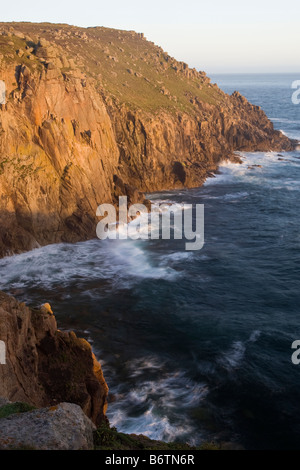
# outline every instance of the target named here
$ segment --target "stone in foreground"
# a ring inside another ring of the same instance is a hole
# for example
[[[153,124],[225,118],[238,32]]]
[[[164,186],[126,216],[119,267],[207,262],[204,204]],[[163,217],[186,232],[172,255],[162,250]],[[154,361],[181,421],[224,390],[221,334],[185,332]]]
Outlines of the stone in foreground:
[[[82,410],[78,405],[67,403],[62,403],[56,406],[37,410],[30,412],[13,415],[7,418],[0,420],[0,449],[25,449],[48,450],[88,450],[93,449],[93,432],[96,428],[89,418],[84,414]]]

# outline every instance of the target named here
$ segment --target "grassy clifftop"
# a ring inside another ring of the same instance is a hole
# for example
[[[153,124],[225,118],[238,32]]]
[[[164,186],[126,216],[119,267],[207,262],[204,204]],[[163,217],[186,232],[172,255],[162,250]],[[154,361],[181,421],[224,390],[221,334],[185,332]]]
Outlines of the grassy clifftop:
[[[295,144],[275,129],[263,111],[250,103],[237,92],[230,96],[211,83],[204,72],[199,72],[176,60],[138,33],[98,27],[85,29],[67,25],[20,23],[0,23],[0,79],[6,83],[6,104],[0,106],[0,256],[31,249],[37,246],[63,241],[74,242],[95,237],[97,224],[96,209],[102,203],[117,204],[119,195],[127,195],[130,203],[143,201],[145,192],[195,187],[199,186],[217,169],[221,159],[232,158],[234,151],[252,151],[291,150]]]
[[[193,104],[196,99],[213,104],[220,103],[225,99],[225,94],[212,84],[204,72],[198,72],[194,69],[189,69],[187,64],[177,61],[159,47],[144,38],[143,34],[130,31],[122,31],[102,27],[88,28],[81,28],[63,25],[21,23],[15,24],[0,23],[7,33],[13,36],[0,36],[0,47],[6,61],[12,61],[14,55],[17,62],[29,65],[42,66],[36,59],[37,44],[42,36],[45,54],[50,51],[49,62],[54,61],[63,54],[69,63],[61,61],[62,69],[66,72],[70,71],[74,66],[97,81],[98,87],[102,87],[115,98],[121,102],[134,108],[140,108],[152,112],[162,108],[172,110],[194,112]],[[25,51],[18,54],[18,50]]]

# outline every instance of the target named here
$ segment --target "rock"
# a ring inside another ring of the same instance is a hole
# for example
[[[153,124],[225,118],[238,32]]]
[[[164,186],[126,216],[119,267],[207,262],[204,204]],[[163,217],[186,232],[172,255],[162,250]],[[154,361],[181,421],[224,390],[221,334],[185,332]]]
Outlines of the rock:
[[[46,303],[41,306],[40,310],[42,314],[46,314],[53,315],[53,312],[49,303]]]
[[[53,61],[53,63],[56,69],[57,68],[63,68],[63,64],[60,58],[56,57],[58,58],[54,58]]]
[[[63,68],[69,68],[70,66],[69,62],[65,56],[62,56],[61,59]]]
[[[69,59],[69,67],[73,69],[77,68],[76,67],[74,59]]]
[[[61,404],[47,408],[40,409],[29,412],[11,415],[7,418],[0,419],[0,450],[19,449],[52,450],[89,450],[93,449],[93,433],[96,428],[89,418],[88,419],[79,406],[71,403],[61,403]]]
[[[118,58],[115,56],[108,56],[109,59],[115,62],[119,62]]]
[[[9,400],[3,397],[0,397],[0,408],[3,406],[11,403]]]
[[[50,45],[49,41],[45,40],[47,39],[41,38],[39,40],[39,45],[42,47],[47,48],[49,45],[50,47]]]
[[[295,144],[275,129],[262,110],[250,103],[238,93],[228,96],[215,86],[210,85],[205,73],[190,69],[187,65],[172,58],[160,48],[133,33],[95,28],[82,29],[68,26],[21,23],[18,27],[22,34],[32,37],[33,42],[26,45],[34,48],[26,75],[15,53],[17,47],[11,36],[1,36],[1,42],[12,41],[13,48],[6,48],[5,58],[1,63],[1,79],[5,78],[11,90],[17,78],[18,90],[14,89],[8,104],[0,110],[0,257],[57,242],[74,242],[95,238],[97,222],[96,209],[100,203],[117,203],[114,175],[119,176],[127,192],[138,194],[142,203],[144,192],[200,186],[204,181],[208,173],[215,172],[221,160],[237,151],[273,151],[292,150]],[[89,129],[93,137],[92,142],[81,137]],[[9,52],[12,60],[6,61]]]
[[[169,96],[170,94],[169,90],[168,90],[164,87],[162,87],[161,90],[160,90],[163,95]]]
[[[54,64],[52,63],[47,65],[47,72],[46,76],[48,80],[58,80],[61,75],[60,69],[56,68]]]
[[[0,340],[6,343],[6,365],[0,365],[0,396],[14,402],[24,402],[39,407],[54,405],[61,402],[69,402],[78,404],[89,418],[97,425],[105,421],[106,403],[108,388],[104,379],[100,365],[92,352],[91,347],[84,339],[79,339],[75,334],[58,331],[56,321],[49,304],[44,304],[40,310],[34,310],[27,307],[24,303],[20,303],[12,297],[0,292]]]
[[[247,166],[249,167],[247,168],[252,170],[256,168],[262,168],[262,165],[255,164],[253,165]]]
[[[47,70],[55,70],[56,68],[53,62],[45,62],[45,64],[47,68]]]
[[[25,36],[22,32],[16,31],[15,30],[13,34],[15,34],[13,35],[21,39],[25,39]]]

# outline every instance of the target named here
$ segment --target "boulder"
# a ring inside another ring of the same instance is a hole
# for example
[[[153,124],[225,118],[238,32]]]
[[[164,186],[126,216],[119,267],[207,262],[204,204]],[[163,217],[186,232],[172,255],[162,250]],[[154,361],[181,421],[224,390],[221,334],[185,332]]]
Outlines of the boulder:
[[[93,432],[96,428],[90,419],[86,416],[78,405],[69,403],[62,403],[58,405],[28,412],[15,414],[8,417],[0,419],[0,450],[19,449],[52,450],[88,450],[93,449]]]

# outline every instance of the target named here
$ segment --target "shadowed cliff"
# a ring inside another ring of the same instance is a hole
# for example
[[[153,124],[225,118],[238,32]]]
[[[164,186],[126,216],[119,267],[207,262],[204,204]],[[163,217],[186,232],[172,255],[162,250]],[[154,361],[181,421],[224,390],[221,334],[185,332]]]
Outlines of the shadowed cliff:
[[[275,130],[263,111],[250,103],[238,93],[228,96],[209,80],[204,72],[199,72],[178,61],[137,33],[101,28],[80,28],[64,25],[20,23],[0,24],[0,79],[5,81],[7,90],[7,103],[0,107],[0,256],[30,249],[40,245],[62,241],[74,242],[94,237],[97,223],[96,209],[99,204],[110,202],[117,203],[117,196],[127,194],[130,202],[143,201],[143,192],[198,186],[216,169],[221,159],[231,157],[236,150],[254,151],[291,150],[294,144],[281,133]]]
[[[105,422],[106,401],[108,390],[100,365],[92,352],[91,347],[84,339],[80,339],[72,332],[68,333],[57,330],[56,320],[48,303],[39,310],[30,309],[24,303],[20,303],[12,297],[0,292],[0,340],[6,344],[6,364],[0,364],[0,397],[4,397],[14,402],[25,402],[38,407],[53,405],[63,402],[78,404],[89,418],[97,425]]]

